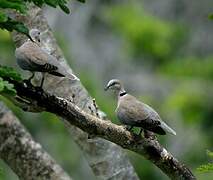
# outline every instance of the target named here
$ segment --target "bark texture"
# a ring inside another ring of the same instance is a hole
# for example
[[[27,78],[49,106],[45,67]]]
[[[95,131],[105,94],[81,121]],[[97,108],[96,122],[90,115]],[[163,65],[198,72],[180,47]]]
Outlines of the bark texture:
[[[35,142],[30,135],[19,121],[8,108],[4,106],[5,105],[0,101],[0,158],[4,160],[11,168],[17,175],[20,179],[29,180],[72,180],[64,171],[42,148],[41,145]]]
[[[86,158],[96,177],[100,179],[133,179],[137,180],[138,177],[133,168],[127,157],[125,152],[118,146],[110,142],[100,138],[90,139],[88,141],[88,134],[64,121],[67,125],[68,129],[75,141],[81,148]],[[103,120],[105,116],[104,113],[96,109],[93,100],[85,89],[80,82],[73,82],[65,78],[58,78],[54,76],[48,75],[45,80],[44,89],[50,93],[68,99],[72,100],[78,107],[86,112],[90,113],[95,112]],[[51,54],[53,55],[67,68],[68,72],[73,72],[67,64],[65,59],[61,51],[56,42],[56,41],[40,8],[30,5],[29,7],[29,11],[27,16],[22,16],[14,12],[9,13],[17,19],[23,22],[30,28],[37,28],[42,31],[42,38],[43,48]],[[19,46],[26,40],[26,36],[20,35],[22,34],[13,33],[13,39],[16,45]],[[31,111],[40,111],[39,107],[35,105]]]
[[[180,162],[170,153],[163,147],[159,143],[156,139],[152,139],[142,138],[135,134],[131,133],[121,126],[116,125],[108,121],[104,121],[100,119],[96,116],[89,114],[83,111],[77,106],[71,102],[63,98],[47,93],[42,90],[40,91],[32,86],[27,86],[26,84],[14,81],[15,80],[5,79],[14,84],[17,91],[17,95],[22,98],[34,102],[32,106],[38,106],[63,118],[66,123],[80,128],[84,131],[88,133],[93,136],[101,137],[105,139],[115,143],[126,149],[133,151],[142,155],[149,160],[163,171],[166,175],[172,179],[196,179],[190,170],[190,169]]]

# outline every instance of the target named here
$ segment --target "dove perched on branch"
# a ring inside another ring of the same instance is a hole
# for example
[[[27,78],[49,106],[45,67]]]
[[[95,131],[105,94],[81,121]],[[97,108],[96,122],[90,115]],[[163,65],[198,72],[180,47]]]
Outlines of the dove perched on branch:
[[[32,76],[27,80],[31,81],[31,80],[34,76],[35,72],[41,72],[42,74],[42,79],[40,87],[42,88],[44,80],[44,76],[46,72],[47,73],[57,76],[62,77],[66,77],[72,80],[80,80],[74,75],[69,73],[59,62],[55,57],[49,54],[39,46],[40,42],[40,31],[37,29],[32,29],[29,33],[33,41],[29,39],[21,46],[15,50],[15,54],[17,62],[17,63],[23,70],[27,70],[31,72],[32,72]]]
[[[176,132],[171,128],[164,122],[161,119],[157,112],[152,108],[146,104],[138,100],[133,96],[129,94],[125,91],[123,86],[120,81],[116,79],[111,79],[108,83],[105,89],[106,90],[110,89],[115,91],[118,97],[118,101],[116,111],[117,116],[123,125],[124,124],[130,126],[130,130],[134,127],[141,127],[140,135],[142,131],[143,130],[147,130],[161,135],[165,135],[167,132],[176,135]]]

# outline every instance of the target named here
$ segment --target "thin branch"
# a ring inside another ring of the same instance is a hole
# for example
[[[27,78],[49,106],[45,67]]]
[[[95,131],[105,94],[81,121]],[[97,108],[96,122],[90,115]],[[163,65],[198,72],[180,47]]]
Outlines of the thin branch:
[[[27,180],[35,180],[39,179],[43,180],[47,179],[54,180],[69,180],[71,179],[57,163],[42,149],[41,145],[35,142],[30,135],[16,117],[12,113],[8,108],[7,109],[1,101],[0,104],[0,156],[11,168],[19,177],[20,179]]]
[[[148,139],[139,137],[135,134],[131,133],[121,126],[116,125],[108,121],[104,121],[95,116],[94,116],[83,111],[78,107],[69,101],[65,99],[48,93],[38,89],[32,86],[28,86],[24,83],[17,82],[13,80],[6,78],[10,83],[14,84],[18,96],[24,99],[31,100],[36,103],[39,107],[43,108],[47,111],[55,114],[61,117],[69,124],[76,126],[89,134],[106,139],[117,144],[126,149],[128,149],[142,155],[149,160],[158,167],[168,176],[172,179],[195,179],[195,177],[189,169],[175,158],[165,148],[161,146],[157,140]]]

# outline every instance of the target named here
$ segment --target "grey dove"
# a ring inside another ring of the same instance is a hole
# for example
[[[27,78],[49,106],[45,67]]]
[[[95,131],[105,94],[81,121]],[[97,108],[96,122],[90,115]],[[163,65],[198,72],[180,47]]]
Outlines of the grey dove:
[[[139,127],[141,128],[140,135],[142,131],[143,130],[150,131],[161,135],[165,135],[167,132],[176,135],[176,132],[171,128],[164,122],[162,120],[156,111],[152,108],[146,104],[138,100],[133,96],[127,93],[124,88],[121,82],[117,79],[113,79],[108,82],[108,83],[105,89],[106,90],[110,89],[115,91],[117,95],[118,99],[117,107],[116,109],[116,113],[118,118],[121,122],[123,124],[130,126],[130,130],[134,127]]]
[[[57,76],[62,77],[66,77],[72,80],[79,80],[75,75],[68,73],[66,69],[61,65],[55,57],[49,54],[44,50],[40,47],[40,31],[37,29],[32,29],[29,34],[33,41],[29,39],[21,46],[15,50],[15,58],[16,56],[17,63],[23,70],[27,70],[31,72],[32,72],[32,76],[29,78],[29,82],[34,76],[35,72],[41,72],[42,74],[42,79],[40,87],[42,88],[44,80],[45,73],[48,73]]]

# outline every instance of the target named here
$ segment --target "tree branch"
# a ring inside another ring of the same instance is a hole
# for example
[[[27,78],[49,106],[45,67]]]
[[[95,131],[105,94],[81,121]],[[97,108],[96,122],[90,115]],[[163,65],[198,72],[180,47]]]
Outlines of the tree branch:
[[[163,171],[167,175],[172,179],[195,179],[195,177],[189,169],[175,158],[166,149],[161,146],[157,140],[148,139],[139,137],[135,134],[131,133],[121,126],[116,125],[108,121],[104,121],[98,118],[83,111],[78,107],[69,101],[65,99],[48,93],[40,90],[32,86],[28,86],[24,83],[17,82],[13,80],[6,78],[10,83],[14,84],[18,96],[24,99],[31,100],[37,104],[38,106],[47,111],[55,114],[63,118],[67,123],[78,127],[84,131],[92,135],[103,138],[110,141],[115,143],[126,149],[128,149],[142,155],[149,160]]]
[[[139,179],[136,174],[132,165],[129,161],[128,158],[122,148],[121,148],[115,144],[105,140],[101,138],[97,138],[88,140],[88,134],[79,129],[69,123],[66,123],[69,131],[71,135],[74,140],[80,147],[93,172],[98,179],[110,179],[114,178],[119,179],[132,179],[136,180]],[[65,78],[59,78],[49,75],[51,76],[46,76],[44,87],[46,91],[67,99],[73,99],[73,95],[75,95],[74,99],[75,103],[78,107],[86,112],[90,113],[95,111],[93,100],[80,82],[73,83]],[[29,28],[38,28],[42,33],[42,47],[46,49],[50,54],[55,56],[67,69],[67,71],[72,72],[69,66],[67,65],[66,60],[57,44],[52,32],[51,31],[46,19],[43,15],[42,11],[40,8],[30,5],[29,6],[29,11],[27,15],[23,16],[15,12],[11,12],[11,15],[20,21],[25,23]],[[26,36],[17,33],[13,33],[13,39],[16,46],[20,46],[26,39]],[[41,111],[40,108],[30,106],[32,111]],[[97,111],[98,115],[102,118],[104,113],[100,111]]]
[[[71,179],[64,171],[42,148],[40,144],[36,143],[14,115],[7,109],[1,101],[0,104],[0,156],[13,170],[21,179],[27,180],[44,179],[70,180]]]

